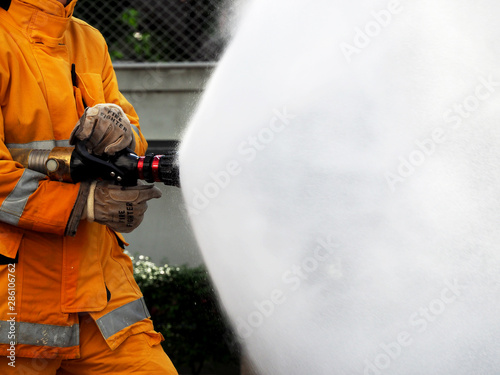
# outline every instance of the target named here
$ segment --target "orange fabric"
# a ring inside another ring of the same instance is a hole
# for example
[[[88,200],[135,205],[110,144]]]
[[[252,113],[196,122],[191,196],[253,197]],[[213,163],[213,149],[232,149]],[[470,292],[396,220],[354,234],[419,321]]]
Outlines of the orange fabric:
[[[127,375],[131,374],[144,375],[176,375],[177,373],[172,363],[161,347],[162,335],[154,331],[145,332],[130,336],[117,350],[111,351],[107,346],[93,320],[84,317],[80,318],[81,358],[74,360],[50,359],[39,358],[35,359],[15,358],[15,369],[7,364],[11,361],[6,357],[0,357],[0,373],[7,375],[80,375],[88,374],[103,375],[113,374],[118,375]]]
[[[83,110],[82,98],[89,107],[98,103],[114,103],[121,106],[135,128],[136,152],[143,155],[148,145],[141,133],[136,112],[120,92],[104,39],[98,31],[82,21],[71,17],[76,0],[65,7],[56,0],[12,0],[9,10],[0,9],[0,144],[0,255],[13,259],[18,253],[19,259],[16,269],[16,320],[21,322],[70,327],[77,323],[77,312],[91,312],[96,319],[142,296],[134,280],[131,261],[123,252],[114,233],[105,226],[95,223],[81,222],[75,237],[64,237],[64,232],[78,193],[79,185],[50,181],[41,175],[28,175],[20,164],[13,161],[8,150],[9,145],[25,145],[67,141]],[[17,345],[17,357],[34,357],[47,356],[64,359],[80,357],[79,347],[48,347],[38,344]],[[146,319],[123,329],[108,339],[108,345],[114,349],[130,335],[153,329],[152,322]],[[0,322],[9,320],[7,299],[8,267],[0,264]],[[75,63],[78,90],[74,88],[71,73],[71,65]],[[8,346],[0,343],[0,355],[6,355]],[[28,176],[33,191],[29,191],[25,182]],[[112,295],[108,303],[106,287]]]

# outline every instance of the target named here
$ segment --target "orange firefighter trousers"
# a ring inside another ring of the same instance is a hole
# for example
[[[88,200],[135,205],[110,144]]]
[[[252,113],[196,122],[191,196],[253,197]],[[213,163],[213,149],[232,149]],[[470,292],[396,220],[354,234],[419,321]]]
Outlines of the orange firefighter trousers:
[[[81,358],[69,360],[36,358],[26,358],[16,357],[14,363],[16,367],[9,366],[10,359],[6,357],[0,357],[0,375],[84,375],[88,374],[97,375],[123,375],[127,374],[148,375],[174,375],[178,374],[172,363],[159,344],[146,333],[141,333],[130,336],[114,351],[110,350],[94,321],[87,314],[80,314],[80,342]]]

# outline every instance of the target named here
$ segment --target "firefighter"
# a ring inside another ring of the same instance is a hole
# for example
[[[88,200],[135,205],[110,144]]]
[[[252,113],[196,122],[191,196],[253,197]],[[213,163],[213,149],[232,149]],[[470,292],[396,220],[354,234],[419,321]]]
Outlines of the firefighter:
[[[147,144],[141,132],[136,112],[120,92],[104,39],[97,30],[72,16],[76,0],[0,0],[0,241],[0,374],[178,374],[161,347],[162,335],[155,331],[142,295],[134,279],[131,260],[123,251],[126,244],[120,232],[130,232],[142,222],[147,200],[161,197],[160,191],[151,185],[122,188],[102,181],[73,184],[50,181],[42,174],[26,169],[12,160],[8,148],[31,148],[46,149],[73,144],[78,140],[86,140],[88,149],[95,155],[112,154],[128,146],[140,155],[144,154]]]

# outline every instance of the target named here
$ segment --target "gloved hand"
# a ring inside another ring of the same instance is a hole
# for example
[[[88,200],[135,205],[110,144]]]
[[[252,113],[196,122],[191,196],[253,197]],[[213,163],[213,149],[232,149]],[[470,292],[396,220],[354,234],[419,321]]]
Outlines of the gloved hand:
[[[77,140],[88,141],[86,145],[89,152],[95,155],[101,155],[104,153],[111,155],[128,147],[134,150],[135,144],[135,139],[128,119],[121,107],[117,105],[108,103],[109,104],[98,104],[93,107],[87,108],[73,130],[70,137],[70,144],[74,145]]]
[[[144,217],[144,214],[147,209],[147,201],[154,198],[160,198],[162,194],[160,190],[153,185],[141,185],[129,187],[124,187],[113,184],[107,181],[98,181],[91,184],[87,200],[87,204],[82,217],[90,221],[94,221],[107,226],[117,232],[124,233],[129,233],[139,226]]]

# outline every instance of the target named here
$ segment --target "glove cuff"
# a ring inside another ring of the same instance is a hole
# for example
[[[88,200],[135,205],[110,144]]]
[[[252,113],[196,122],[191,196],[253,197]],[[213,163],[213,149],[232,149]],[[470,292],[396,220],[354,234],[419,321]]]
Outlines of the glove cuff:
[[[95,220],[95,191],[97,183],[97,181],[93,181],[90,185],[89,193],[87,198],[86,211],[86,217],[87,221],[92,222]]]

